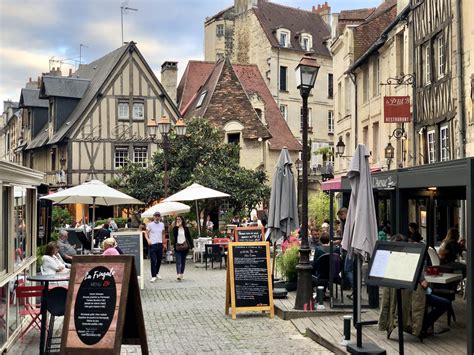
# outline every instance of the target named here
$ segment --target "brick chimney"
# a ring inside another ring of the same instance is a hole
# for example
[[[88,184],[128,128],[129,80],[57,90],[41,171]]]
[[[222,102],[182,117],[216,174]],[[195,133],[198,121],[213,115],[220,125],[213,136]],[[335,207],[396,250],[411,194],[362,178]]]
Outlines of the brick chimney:
[[[178,67],[177,69],[178,62],[169,61],[165,61],[161,67],[161,83],[167,93],[175,104],[177,103],[177,81]]]
[[[312,12],[319,14],[325,23],[329,26],[330,26],[330,22],[331,8],[328,3],[326,0],[323,5],[319,4],[317,6],[312,6]]]

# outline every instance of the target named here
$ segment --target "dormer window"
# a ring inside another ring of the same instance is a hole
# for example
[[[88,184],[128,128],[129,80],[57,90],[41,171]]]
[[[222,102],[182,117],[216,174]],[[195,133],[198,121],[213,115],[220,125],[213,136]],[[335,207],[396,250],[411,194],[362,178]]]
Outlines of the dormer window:
[[[208,90],[204,91],[200,94],[198,101],[196,105],[196,109],[197,108],[201,107],[206,96],[207,92],[207,91]]]
[[[277,38],[281,47],[290,47],[290,33],[288,30],[284,29],[281,29],[277,30]]]
[[[312,36],[309,34],[305,33],[300,36],[300,45],[303,51],[310,51],[312,48]]]

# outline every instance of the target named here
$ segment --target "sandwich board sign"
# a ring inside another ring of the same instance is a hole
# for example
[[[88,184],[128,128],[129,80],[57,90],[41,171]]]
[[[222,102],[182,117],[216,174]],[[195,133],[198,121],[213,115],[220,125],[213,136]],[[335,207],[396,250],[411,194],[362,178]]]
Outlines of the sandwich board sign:
[[[123,255],[119,256],[75,256],[72,263],[61,342],[61,354],[120,354],[121,344],[127,344],[141,345],[142,354],[148,354],[148,348],[142,308],[133,256]]]
[[[225,314],[229,315],[229,308],[231,308],[232,319],[236,319],[236,312],[261,311],[268,311],[270,315],[270,319],[274,317],[273,295],[270,267],[270,247],[268,242],[230,242],[228,248],[228,257],[226,287],[226,295]]]
[[[264,241],[264,227],[262,226],[256,226],[254,227],[238,227],[234,229],[234,241],[239,242],[257,242]]]
[[[140,289],[144,290],[144,281],[143,272],[144,268],[143,263],[143,237],[141,231],[128,231],[124,232],[114,232],[110,235],[115,238],[118,246],[123,253],[123,255],[134,255],[134,263],[136,268],[137,274],[139,281]]]

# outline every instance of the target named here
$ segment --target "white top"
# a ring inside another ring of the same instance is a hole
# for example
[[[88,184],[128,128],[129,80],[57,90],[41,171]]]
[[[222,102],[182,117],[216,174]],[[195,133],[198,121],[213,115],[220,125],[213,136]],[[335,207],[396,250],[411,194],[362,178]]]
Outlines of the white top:
[[[154,222],[150,222],[147,226],[147,230],[152,244],[162,243],[163,241],[163,237],[164,223],[162,222],[157,222],[159,223]]]
[[[178,233],[177,242],[178,244],[182,244],[186,241],[184,228],[183,227],[179,227],[181,228],[178,228]]]
[[[42,270],[42,274],[49,275],[53,275],[60,271],[58,269],[61,265],[64,267],[63,272],[65,269],[66,265],[63,263],[55,256],[44,255],[43,258]]]

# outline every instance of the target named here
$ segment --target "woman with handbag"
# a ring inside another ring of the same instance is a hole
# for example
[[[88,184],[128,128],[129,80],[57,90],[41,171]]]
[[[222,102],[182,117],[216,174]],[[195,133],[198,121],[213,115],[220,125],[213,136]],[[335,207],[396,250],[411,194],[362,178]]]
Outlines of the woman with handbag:
[[[173,238],[172,242],[174,247],[176,262],[177,278],[178,282],[182,280],[185,268],[186,257],[189,251],[193,246],[193,241],[189,231],[184,220],[181,216],[177,216],[175,221],[175,225],[173,228],[173,232],[172,234]]]

